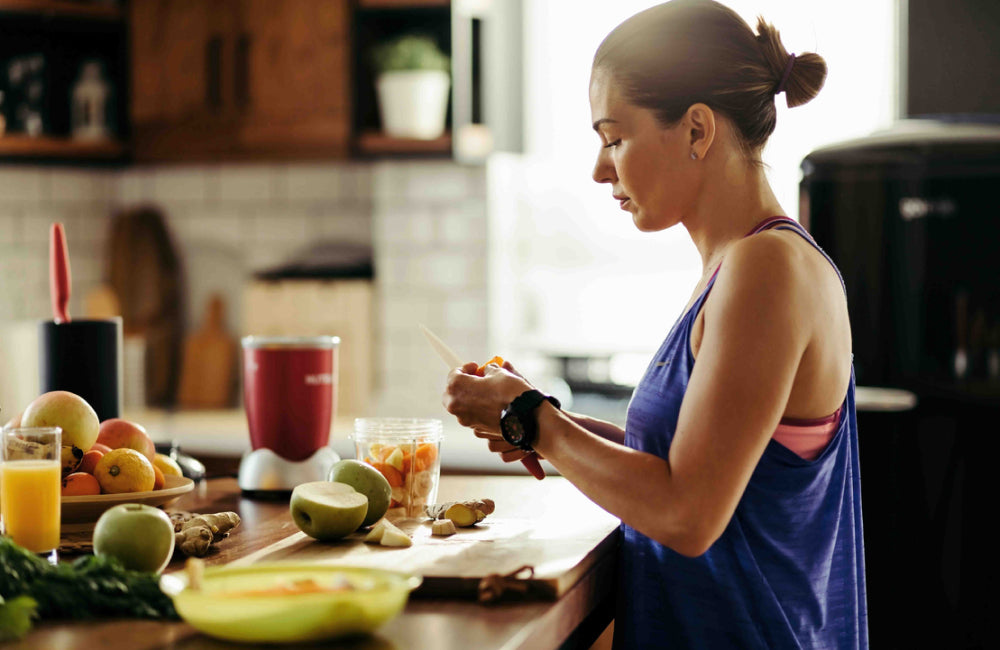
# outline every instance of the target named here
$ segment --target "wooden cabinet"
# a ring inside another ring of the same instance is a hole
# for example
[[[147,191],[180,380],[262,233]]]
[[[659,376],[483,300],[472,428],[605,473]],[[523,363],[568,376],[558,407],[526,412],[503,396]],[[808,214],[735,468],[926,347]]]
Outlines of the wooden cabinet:
[[[88,3],[63,0],[0,0],[0,162],[106,163],[117,164],[126,161],[129,135],[127,114],[126,25],[121,8],[117,3]],[[99,110],[92,102],[90,117],[98,116],[103,133],[75,133],[73,103],[77,102],[76,118],[84,114],[73,92],[81,82],[83,68],[97,66],[102,97]]]
[[[139,161],[221,160],[338,157],[346,155],[349,138],[350,105],[348,80],[349,24],[348,0],[134,0],[130,3],[131,57],[134,91],[132,106],[135,158]]]

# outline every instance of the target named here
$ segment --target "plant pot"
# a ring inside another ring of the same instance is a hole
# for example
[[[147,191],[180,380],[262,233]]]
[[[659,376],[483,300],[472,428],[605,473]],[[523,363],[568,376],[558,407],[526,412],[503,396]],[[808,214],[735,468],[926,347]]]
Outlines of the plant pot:
[[[444,132],[450,82],[448,73],[436,70],[415,70],[386,72],[378,76],[375,83],[383,130],[388,136],[421,139],[435,139]]]

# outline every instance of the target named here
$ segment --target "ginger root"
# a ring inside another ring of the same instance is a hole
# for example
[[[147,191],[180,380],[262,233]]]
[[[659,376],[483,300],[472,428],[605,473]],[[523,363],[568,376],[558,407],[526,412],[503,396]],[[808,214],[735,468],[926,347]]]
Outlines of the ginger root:
[[[449,519],[442,519],[440,520],[434,520],[432,524],[432,534],[438,536],[447,536],[457,533],[455,523]]]
[[[188,556],[201,557],[205,555],[211,545],[228,536],[230,531],[239,525],[241,521],[239,515],[234,512],[222,512],[213,514],[198,514],[188,517],[183,515],[172,517],[174,521],[175,535],[175,545],[183,553]]]
[[[481,499],[477,500],[458,501],[425,506],[425,512],[431,519],[449,519],[458,527],[470,527],[481,521],[495,510],[495,505],[492,499]]]

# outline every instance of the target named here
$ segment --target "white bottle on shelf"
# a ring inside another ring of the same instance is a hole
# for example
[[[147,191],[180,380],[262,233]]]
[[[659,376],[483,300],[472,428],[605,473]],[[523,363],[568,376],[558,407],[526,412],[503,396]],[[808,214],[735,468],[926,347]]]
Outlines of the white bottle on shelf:
[[[100,61],[92,60],[83,63],[79,79],[73,88],[71,102],[72,133],[74,138],[96,140],[110,137],[110,131],[108,127],[107,112],[111,91],[110,86],[103,76],[103,66]]]

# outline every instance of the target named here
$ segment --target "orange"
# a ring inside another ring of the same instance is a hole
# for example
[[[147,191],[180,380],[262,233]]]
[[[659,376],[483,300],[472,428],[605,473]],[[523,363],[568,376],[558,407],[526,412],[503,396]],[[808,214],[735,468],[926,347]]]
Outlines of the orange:
[[[153,489],[158,490],[163,488],[165,484],[165,478],[163,473],[158,466],[154,465],[153,467],[154,473],[154,485]]]
[[[98,495],[102,492],[99,482],[93,475],[83,472],[76,472],[68,475],[63,479],[62,483],[61,496],[79,496]]]
[[[106,453],[97,463],[94,473],[104,493],[112,494],[153,491],[155,484],[155,471],[151,462],[141,453],[135,450],[127,448],[118,448]]]
[[[96,467],[97,463],[104,454],[103,451],[96,449],[91,449],[83,454],[83,457],[76,471],[79,472],[85,472],[89,474],[93,474]]]

